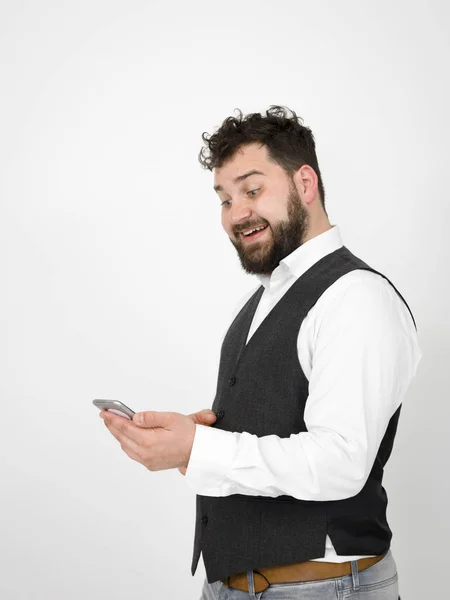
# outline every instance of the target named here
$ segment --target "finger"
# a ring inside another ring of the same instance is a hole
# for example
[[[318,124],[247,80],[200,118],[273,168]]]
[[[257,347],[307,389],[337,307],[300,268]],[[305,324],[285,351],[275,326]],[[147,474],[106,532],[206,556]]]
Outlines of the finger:
[[[119,432],[115,431],[113,427],[111,427],[111,432],[114,437],[119,441],[121,448],[130,458],[145,465],[143,457],[143,448],[133,440],[128,438]]]
[[[145,466],[141,458],[133,453],[128,451],[126,451],[124,450],[128,457],[129,457],[133,460],[134,460],[139,463],[144,465]]]
[[[110,411],[106,411],[103,417],[105,424],[109,428],[114,426],[114,429],[125,437],[139,444],[144,444],[148,439],[148,434],[146,434],[130,420],[124,417],[119,416],[109,412]]]
[[[216,419],[217,418],[214,412],[209,409],[205,409],[189,415],[188,415],[194,422],[199,424],[208,423],[213,423]]]
[[[138,452],[141,446],[135,439],[131,438],[123,432],[123,430],[117,427],[113,424],[105,422],[106,426],[110,432],[117,440],[121,445],[123,449],[125,445],[126,446],[135,453]]]
[[[121,416],[108,410],[104,410],[100,412],[100,417],[107,423],[115,424],[116,428],[119,428],[119,425],[124,424],[130,424],[131,420],[125,416]]]
[[[145,428],[170,428],[170,426],[173,422],[174,416],[179,413],[169,412],[146,411],[142,412],[133,414],[133,424]]]
[[[142,464],[144,464],[142,459],[140,455],[134,451],[126,440],[121,446],[122,450],[127,454],[127,456],[136,461]]]

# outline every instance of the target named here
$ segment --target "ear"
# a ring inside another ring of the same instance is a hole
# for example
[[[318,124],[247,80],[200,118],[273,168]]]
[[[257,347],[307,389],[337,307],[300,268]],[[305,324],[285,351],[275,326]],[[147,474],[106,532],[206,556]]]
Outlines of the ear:
[[[309,165],[302,165],[296,172],[293,179],[302,200],[306,205],[310,205],[313,201],[318,193],[318,178],[313,168]]]

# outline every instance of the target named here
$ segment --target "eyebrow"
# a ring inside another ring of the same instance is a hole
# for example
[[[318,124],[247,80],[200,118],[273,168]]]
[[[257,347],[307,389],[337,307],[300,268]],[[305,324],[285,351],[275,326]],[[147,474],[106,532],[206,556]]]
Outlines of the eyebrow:
[[[233,181],[234,185],[244,180],[250,176],[256,174],[265,176],[265,174],[258,170],[254,169],[236,177]],[[220,191],[223,191],[223,187],[221,185],[217,185],[213,187],[216,192]]]

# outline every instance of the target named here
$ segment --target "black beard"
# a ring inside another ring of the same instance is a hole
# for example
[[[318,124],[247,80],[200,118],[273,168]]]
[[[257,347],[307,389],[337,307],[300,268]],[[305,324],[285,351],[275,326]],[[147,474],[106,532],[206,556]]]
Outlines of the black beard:
[[[250,243],[243,242],[239,232],[237,241],[230,239],[237,251],[241,266],[247,274],[263,274],[270,275],[283,259],[290,254],[302,244],[309,228],[309,214],[302,204],[296,188],[292,186],[288,198],[288,221],[278,221],[273,227],[267,224],[271,232],[272,239],[260,242]]]

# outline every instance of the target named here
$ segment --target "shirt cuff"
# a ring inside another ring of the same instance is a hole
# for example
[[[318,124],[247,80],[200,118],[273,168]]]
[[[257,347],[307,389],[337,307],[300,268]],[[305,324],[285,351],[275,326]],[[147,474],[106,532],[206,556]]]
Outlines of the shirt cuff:
[[[231,432],[204,425],[196,424],[196,431],[190,457],[185,476],[186,481],[193,491],[199,494],[207,496],[227,496],[227,474],[233,462],[238,446],[240,433]]]

